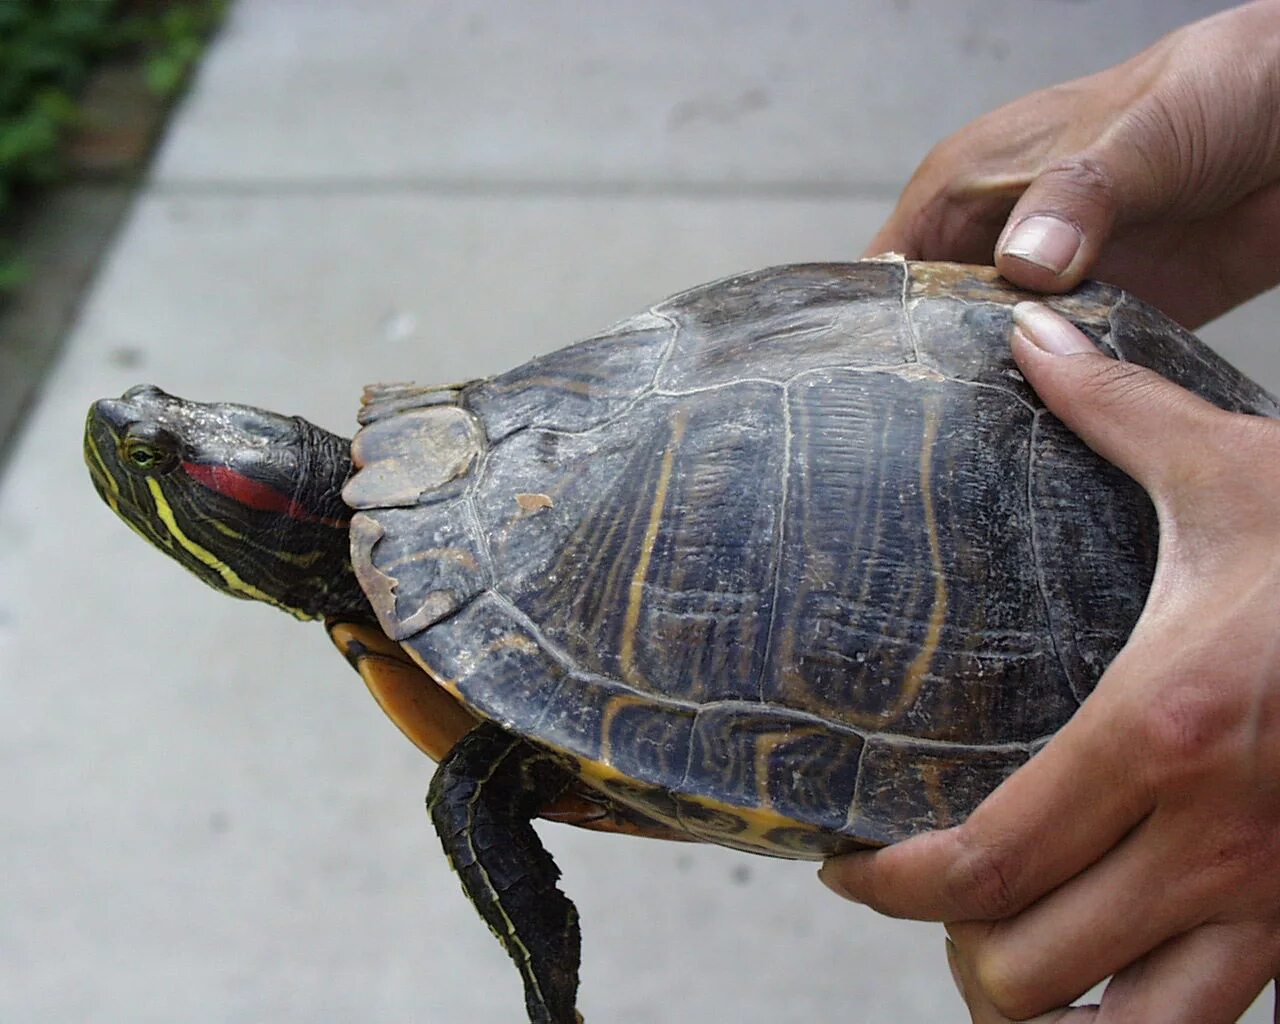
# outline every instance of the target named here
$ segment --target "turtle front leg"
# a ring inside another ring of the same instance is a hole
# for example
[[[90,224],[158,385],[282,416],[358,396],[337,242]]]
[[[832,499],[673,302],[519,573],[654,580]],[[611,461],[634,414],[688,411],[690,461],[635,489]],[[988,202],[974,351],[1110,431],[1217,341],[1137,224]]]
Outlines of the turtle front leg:
[[[574,1024],[581,1019],[575,1011],[581,941],[576,907],[555,885],[560,873],[532,827],[531,820],[572,782],[571,776],[546,753],[492,724],[482,724],[462,738],[442,762],[430,786],[427,805],[449,860],[460,877],[464,891],[516,964],[524,983],[527,1010],[531,1024]]]

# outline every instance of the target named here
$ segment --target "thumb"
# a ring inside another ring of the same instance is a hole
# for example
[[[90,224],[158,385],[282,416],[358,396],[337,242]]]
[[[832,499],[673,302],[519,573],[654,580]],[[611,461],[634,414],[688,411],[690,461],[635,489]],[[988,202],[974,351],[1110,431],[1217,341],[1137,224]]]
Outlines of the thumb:
[[[1230,415],[1145,367],[1111,358],[1098,350],[1090,339],[1059,314],[1038,303],[1023,302],[1014,307],[1011,350],[1020,370],[1051,412],[1099,454],[1139,482],[1157,502],[1169,498],[1190,470],[1216,458],[1211,448],[1221,418]]]
[[[996,244],[995,263],[1001,274],[1017,286],[1040,292],[1060,293],[1076,286],[1090,272],[1111,234],[1116,221],[1118,205],[1112,172],[1102,160],[1081,157],[1055,165],[1039,173],[1029,184],[1014,207]]]

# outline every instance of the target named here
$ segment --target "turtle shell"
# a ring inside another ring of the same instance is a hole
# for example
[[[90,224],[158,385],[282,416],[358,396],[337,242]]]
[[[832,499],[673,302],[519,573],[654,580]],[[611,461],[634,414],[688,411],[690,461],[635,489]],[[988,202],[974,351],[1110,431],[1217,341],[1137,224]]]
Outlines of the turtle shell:
[[[1159,531],[1150,501],[1135,483],[1091,452],[1046,411],[1010,361],[1011,305],[1025,297],[984,268],[885,260],[782,267],[734,277],[682,293],[603,333],[494,378],[452,388],[371,388],[353,450],[359,471],[348,484],[354,565],[385,632],[467,709],[562,755],[587,785],[691,837],[770,854],[803,857],[892,841],[957,822],[1060,727],[1088,695],[1138,619],[1153,573]],[[1226,409],[1275,416],[1277,402],[1170,320],[1113,286],[1093,284],[1048,301],[1115,357],[1151,367]]]

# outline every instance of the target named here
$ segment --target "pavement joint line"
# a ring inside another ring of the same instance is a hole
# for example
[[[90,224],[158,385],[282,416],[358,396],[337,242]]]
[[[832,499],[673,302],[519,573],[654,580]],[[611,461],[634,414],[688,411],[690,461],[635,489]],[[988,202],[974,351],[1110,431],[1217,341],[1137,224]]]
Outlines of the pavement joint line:
[[[488,179],[452,177],[367,178],[340,178],[220,179],[161,178],[150,181],[143,196],[162,197],[349,196],[367,195],[386,196],[461,196],[481,198],[647,198],[784,201],[895,201],[901,186],[882,183],[761,181],[753,182],[606,179],[597,181]]]

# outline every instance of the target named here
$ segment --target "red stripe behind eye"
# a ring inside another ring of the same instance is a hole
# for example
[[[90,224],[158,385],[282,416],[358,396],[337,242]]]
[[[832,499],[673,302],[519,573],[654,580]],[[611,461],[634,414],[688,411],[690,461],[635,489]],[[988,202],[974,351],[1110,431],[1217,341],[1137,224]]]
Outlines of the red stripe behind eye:
[[[186,474],[204,486],[245,506],[256,510],[277,512],[299,521],[317,523],[336,528],[347,528],[350,520],[324,517],[316,515],[292,498],[273,488],[224,466],[203,464],[183,461],[181,465]]]

